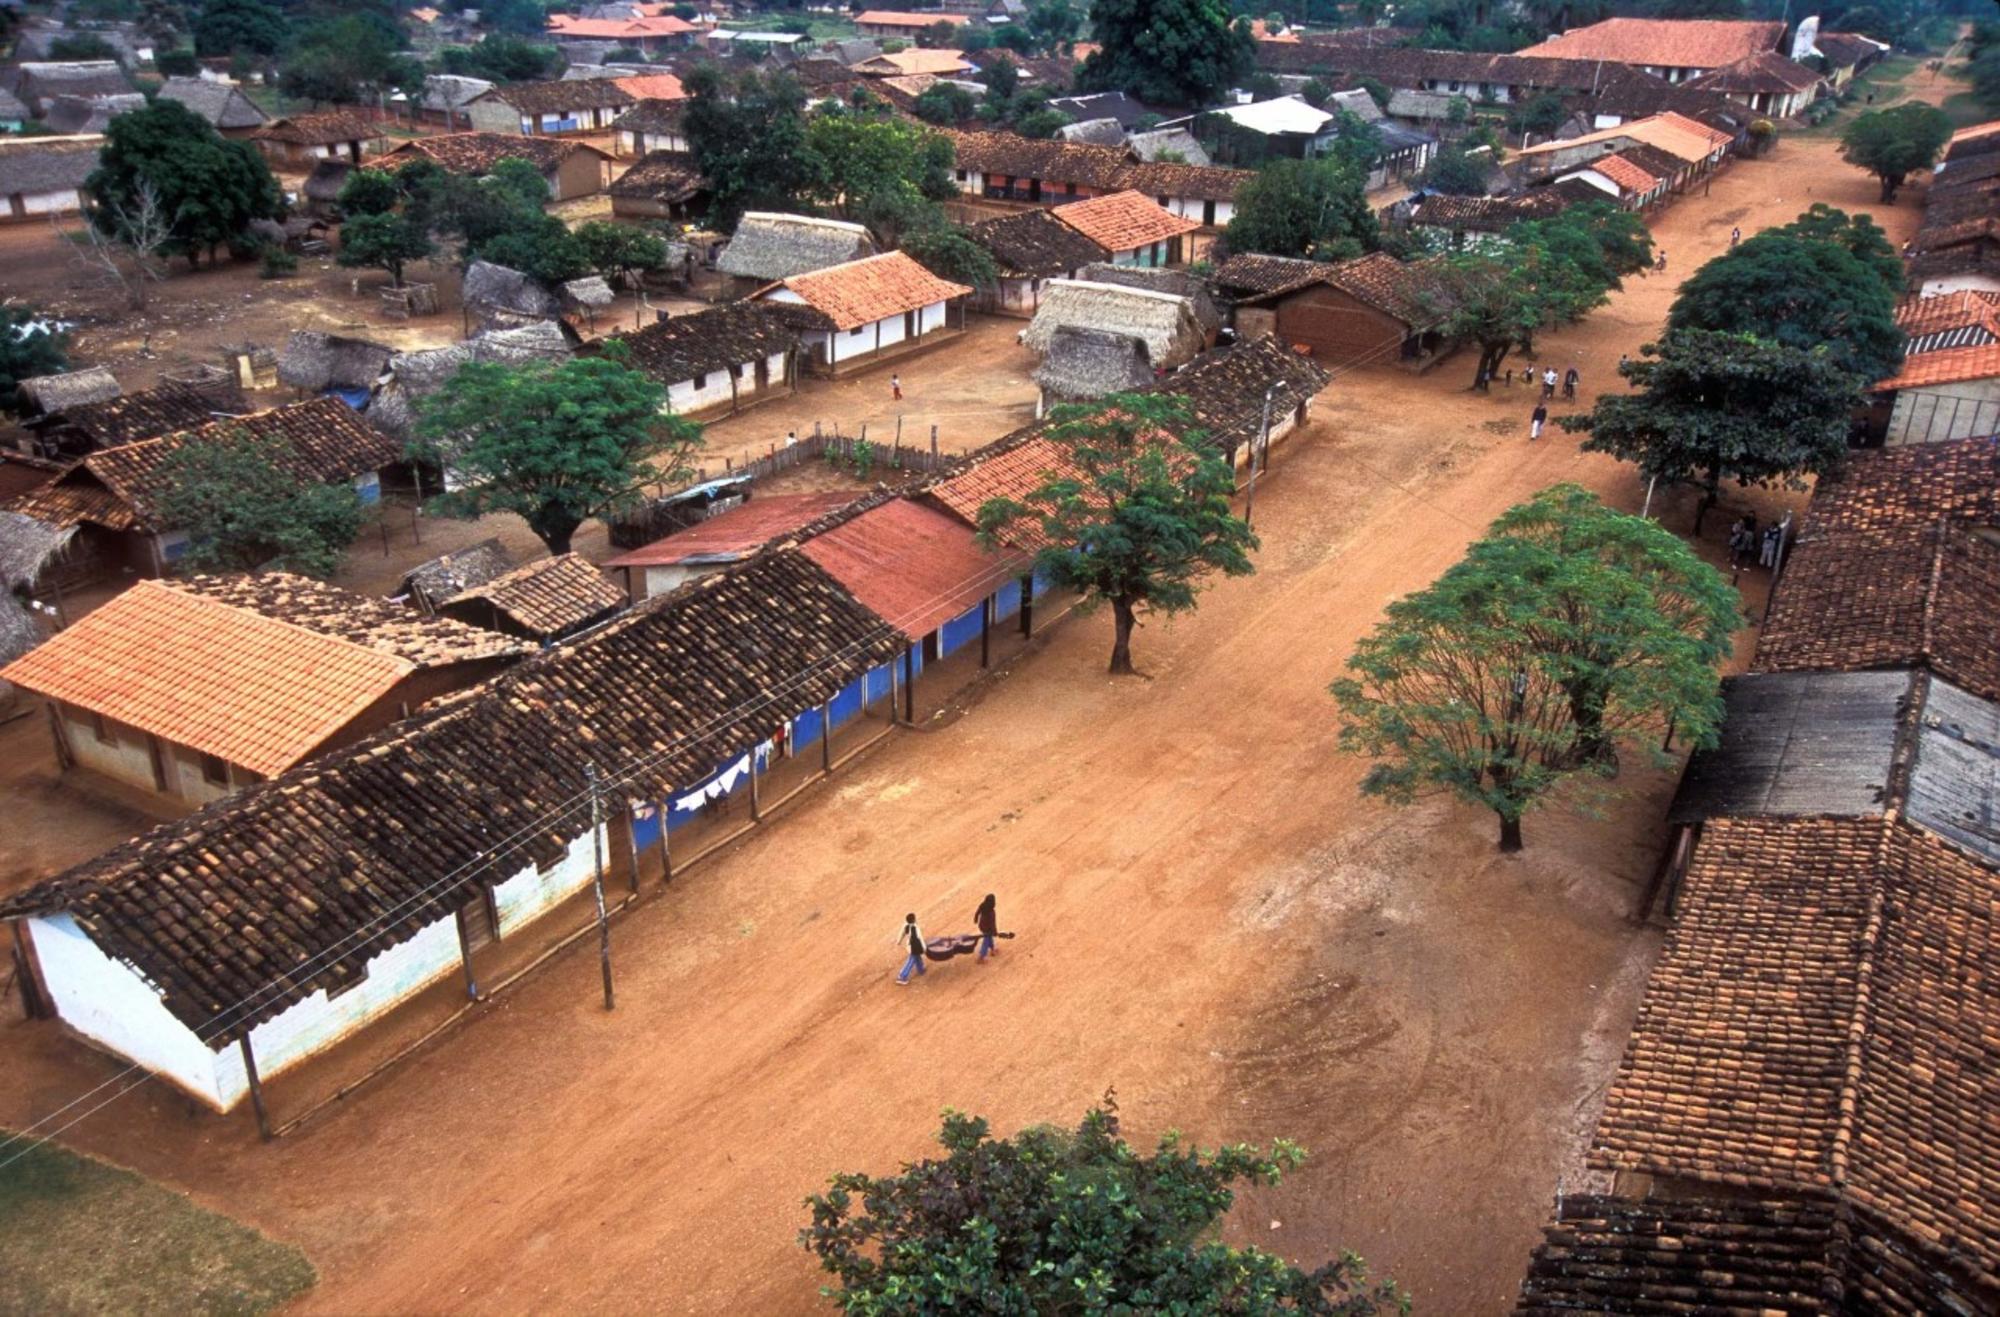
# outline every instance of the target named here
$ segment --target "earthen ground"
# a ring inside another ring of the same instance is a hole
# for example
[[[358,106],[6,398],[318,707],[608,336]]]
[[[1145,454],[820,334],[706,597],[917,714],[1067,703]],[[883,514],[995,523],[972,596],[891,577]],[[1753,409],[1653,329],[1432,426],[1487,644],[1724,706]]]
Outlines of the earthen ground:
[[[1627,919],[1654,858],[1671,772],[1632,766],[1599,818],[1553,809],[1529,817],[1525,854],[1495,855],[1492,817],[1443,801],[1395,811],[1356,794],[1363,765],[1339,755],[1327,684],[1388,599],[1427,584],[1504,508],[1559,480],[1576,480],[1633,509],[1643,494],[1629,467],[1580,453],[1569,436],[1526,442],[1527,393],[1469,394],[1469,357],[1417,380],[1385,368],[1343,375],[1258,491],[1259,574],[1215,586],[1193,617],[1146,625],[1136,640],[1143,680],[1106,678],[1107,622],[1075,617],[943,731],[901,735],[801,802],[796,813],[637,909],[616,932],[619,1008],[603,1012],[589,947],[560,958],[485,1017],[298,1137],[259,1147],[245,1115],[219,1121],[152,1084],[65,1131],[65,1140],[138,1169],[307,1250],[323,1276],[305,1311],[814,1311],[819,1277],[794,1241],[803,1198],[837,1169],[889,1170],[926,1152],[943,1106],[984,1113],[1002,1130],[1072,1118],[1111,1087],[1135,1138],[1176,1127],[1200,1142],[1297,1138],[1313,1158],[1281,1187],[1245,1194],[1226,1232],[1310,1263],[1354,1247],[1434,1313],[1503,1312],[1553,1194],[1577,1178],[1581,1148],[1622,1044],[1657,937]],[[1873,185],[1818,139],[1786,141],[1765,161],[1741,162],[1655,219],[1673,274],[1631,281],[1607,308],[1547,341],[1540,360],[1582,370],[1585,403],[1660,326],[1679,277],[1725,247],[1729,230],[1784,223],[1814,201],[1873,211],[1898,244],[1913,231],[1923,193],[1879,209]],[[0,1124],[23,1125],[52,1113],[116,1070],[47,1026],[0,1025]],[[893,986],[895,925],[911,909],[935,932],[961,927],[988,890],[1019,937],[992,966],[948,963],[908,990]],[[1700,547],[1713,559],[1739,502],[1727,502]],[[1684,530],[1691,500],[1668,495],[1654,512]],[[1761,614],[1765,580],[1744,575],[1746,613]],[[1750,505],[1765,517],[1799,497],[1758,495]]]

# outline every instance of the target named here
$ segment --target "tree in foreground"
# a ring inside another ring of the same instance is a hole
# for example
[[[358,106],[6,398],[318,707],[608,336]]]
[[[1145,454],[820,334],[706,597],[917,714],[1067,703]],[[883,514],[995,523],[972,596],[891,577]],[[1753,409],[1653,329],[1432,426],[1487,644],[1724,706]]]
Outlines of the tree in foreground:
[[[1141,101],[1164,106],[1202,107],[1213,103],[1222,92],[1246,79],[1253,69],[1255,46],[1246,22],[1234,21],[1226,0],[1097,0],[1089,7],[1093,38],[1100,46],[1082,63],[1077,82],[1083,91],[1122,91]]]
[[[1846,454],[1852,413],[1862,400],[1860,379],[1837,364],[1830,348],[1802,349],[1742,335],[1683,329],[1620,368],[1635,392],[1601,395],[1589,413],[1559,418],[1561,426],[1589,434],[1582,447],[1635,463],[1645,476],[1669,483],[1688,482],[1703,490],[1693,529],[1699,534],[1705,512],[1716,503],[1723,480],[1760,487],[1782,482],[1798,489],[1804,477],[1836,470]]]
[[[1361,642],[1331,690],[1342,712],[1341,748],[1374,759],[1361,790],[1399,804],[1440,792],[1492,810],[1499,821],[1499,850],[1522,849],[1522,817],[1567,783],[1611,777],[1622,749],[1658,759],[1670,727],[1695,746],[1713,745],[1723,716],[1717,669],[1736,623],[1737,597],[1722,576],[1657,523],[1609,510],[1577,486],[1559,486],[1508,512],[1438,582],[1389,605],[1387,619]]]
[[[679,418],[661,415],[666,390],[626,364],[622,348],[613,346],[594,358],[570,358],[554,364],[519,366],[477,362],[464,365],[441,390],[422,403],[411,457],[443,466],[458,487],[432,501],[432,511],[470,520],[494,511],[519,514],[553,554],[568,553],[575,530],[590,518],[614,515],[638,503],[644,484],[683,478],[689,471],[686,459],[699,441],[699,427]]]
[[[21,381],[67,370],[69,339],[67,333],[54,327],[38,312],[22,304],[0,302],[0,410],[15,411],[25,407],[17,388]]]
[[[1262,1249],[1229,1247],[1213,1237],[1216,1224],[1234,1203],[1234,1184],[1274,1185],[1305,1158],[1301,1149],[1281,1139],[1266,1152],[1240,1143],[1203,1153],[1169,1132],[1149,1157],[1123,1141],[1113,1106],[1089,1111],[1075,1129],[1034,1126],[1009,1139],[992,1138],[986,1120],[946,1110],[939,1138],[946,1156],[906,1165],[898,1175],[837,1174],[826,1193],[809,1196],[810,1221],[799,1240],[837,1281],[822,1291],[848,1313],[931,1312],[1059,1313],[1092,1311],[1237,1314],[1296,1313],[1346,1317],[1408,1310],[1392,1282],[1369,1283],[1362,1260],[1350,1253],[1309,1273]]]
[[[1842,156],[1850,163],[1867,171],[1880,179],[1882,204],[1893,204],[1897,192],[1911,173],[1931,167],[1950,140],[1953,129],[1949,116],[1936,106],[1911,100],[1882,110],[1862,113],[1849,123],[1841,134]]]
[[[362,517],[361,501],[351,486],[303,483],[274,464],[262,443],[244,432],[223,435],[210,442],[182,444],[162,461],[155,501],[161,521],[187,533],[191,539],[179,565],[190,571],[284,570],[324,578],[338,567],[341,554],[359,533]]]
[[[1225,236],[1230,252],[1341,261],[1362,254],[1379,246],[1379,227],[1365,197],[1366,172],[1349,161],[1329,157],[1309,160],[1277,160],[1266,164],[1241,188]]]
[[[1057,407],[1044,437],[1061,455],[1040,486],[1020,500],[997,498],[979,508],[981,540],[990,547],[1016,538],[1036,545],[1034,572],[1081,593],[1083,609],[1109,604],[1116,634],[1108,668],[1112,674],[1133,674],[1129,641],[1140,609],[1169,615],[1194,609],[1201,581],[1214,572],[1237,577],[1255,571],[1249,554],[1258,544],[1247,523],[1229,508],[1235,477],[1230,465],[1191,424],[1189,403],[1177,395],[1116,393],[1094,404]]]

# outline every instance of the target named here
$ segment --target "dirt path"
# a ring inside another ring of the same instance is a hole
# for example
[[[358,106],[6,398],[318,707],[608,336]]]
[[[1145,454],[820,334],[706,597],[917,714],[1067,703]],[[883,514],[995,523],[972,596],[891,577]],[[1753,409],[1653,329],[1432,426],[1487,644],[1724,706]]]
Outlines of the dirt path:
[[[1623,918],[1652,858],[1669,775],[1633,768],[1634,798],[1595,822],[1556,812],[1530,816],[1524,856],[1497,858],[1490,817],[1443,803],[1394,812],[1356,796],[1361,766],[1338,755],[1327,684],[1387,599],[1427,584],[1503,508],[1558,480],[1578,480],[1631,507],[1642,493],[1628,469],[1557,440],[1526,443],[1527,393],[1466,394],[1467,358],[1419,382],[1390,371],[1342,377],[1258,497],[1259,575],[1215,587],[1194,617],[1139,633],[1143,682],[1105,679],[1106,624],[1073,620],[948,729],[905,736],[803,799],[793,815],[618,925],[619,1010],[598,1008],[594,958],[571,954],[466,1030],[308,1133],[270,1148],[149,1088],[71,1136],[307,1248],[324,1278],[309,1311],[814,1311],[817,1275],[794,1243],[802,1197],[837,1169],[885,1169],[923,1154],[945,1104],[988,1114],[1000,1129],[1072,1117],[1111,1085],[1141,1139],[1174,1125],[1201,1141],[1297,1137],[1315,1156],[1287,1185],[1247,1196],[1229,1232],[1310,1262],[1350,1246],[1405,1283],[1426,1313],[1503,1312],[1538,1222],[1576,1156],[1625,1034],[1655,939]],[[1816,141],[1731,170],[1657,221],[1675,278],[1725,246],[1729,229],[1782,223],[1814,200],[1869,208],[1874,188]],[[891,986],[892,932],[906,908],[937,930],[962,925],[987,890],[1020,936],[993,966],[946,965],[907,992]],[[0,1124],[51,1108],[108,1068],[43,1029],[1,1026]],[[1654,277],[1547,345],[1541,360],[1580,366],[1587,398],[1663,321],[1673,284]],[[1908,202],[1881,217],[1899,243],[1918,214]],[[1668,525],[1685,526],[1686,506],[1668,499]]]

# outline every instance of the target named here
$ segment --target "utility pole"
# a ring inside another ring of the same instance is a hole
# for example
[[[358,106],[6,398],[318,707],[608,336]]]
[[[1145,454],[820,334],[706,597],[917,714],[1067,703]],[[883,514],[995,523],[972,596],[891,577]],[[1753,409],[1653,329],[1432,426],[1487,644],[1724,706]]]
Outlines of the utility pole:
[[[612,975],[610,939],[603,881],[602,803],[597,771],[594,764],[585,766],[589,790],[593,851],[593,890],[599,934],[600,954],[605,1010],[612,1010],[615,1006]]]
[[[1264,396],[1258,439],[1252,443],[1249,454],[1250,477],[1247,488],[1245,514],[1246,527],[1250,526],[1254,509],[1254,497],[1257,474],[1259,469],[1259,450],[1267,444],[1271,412],[1276,385],[1268,387]]]

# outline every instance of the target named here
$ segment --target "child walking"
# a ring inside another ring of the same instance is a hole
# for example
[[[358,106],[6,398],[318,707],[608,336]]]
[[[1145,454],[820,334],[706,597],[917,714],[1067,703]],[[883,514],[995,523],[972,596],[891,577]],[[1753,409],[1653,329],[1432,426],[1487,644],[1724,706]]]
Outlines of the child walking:
[[[897,978],[898,986],[907,986],[912,972],[920,976],[926,973],[925,961],[925,943],[914,912],[906,914],[905,924],[895,936],[895,940],[905,945],[907,957]]]
[[[996,896],[988,893],[975,912],[975,924],[981,937],[977,957],[978,963],[984,963],[989,955],[997,954],[996,938],[997,930]]]

